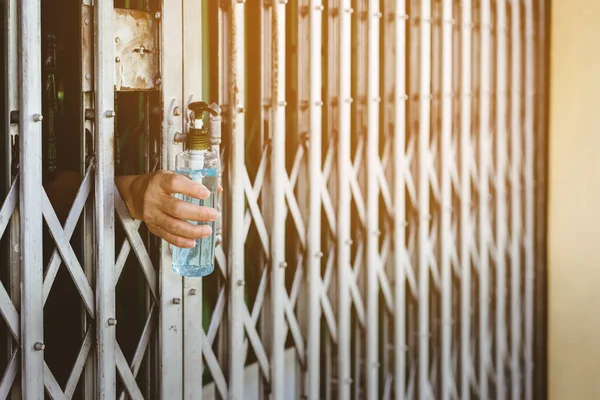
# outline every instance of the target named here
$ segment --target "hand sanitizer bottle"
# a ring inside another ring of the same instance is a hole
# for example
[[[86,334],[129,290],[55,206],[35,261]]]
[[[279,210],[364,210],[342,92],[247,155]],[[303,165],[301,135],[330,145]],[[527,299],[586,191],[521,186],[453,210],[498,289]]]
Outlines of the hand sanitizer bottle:
[[[210,114],[216,117],[219,113],[218,107],[210,106],[202,102],[189,104],[191,112],[190,125],[186,138],[186,150],[176,156],[176,172],[185,176],[195,182],[202,183],[210,192],[210,196],[204,200],[197,199],[177,194],[178,198],[196,205],[207,207],[217,208],[217,199],[219,183],[219,171],[220,165],[218,152],[211,149],[211,132],[206,128],[202,116]],[[180,275],[186,277],[201,277],[211,274],[214,269],[215,236],[216,226],[215,222],[202,223],[195,221],[187,221],[193,224],[206,224],[211,226],[212,232],[210,236],[196,240],[196,246],[190,249],[174,247],[172,254],[173,269]]]

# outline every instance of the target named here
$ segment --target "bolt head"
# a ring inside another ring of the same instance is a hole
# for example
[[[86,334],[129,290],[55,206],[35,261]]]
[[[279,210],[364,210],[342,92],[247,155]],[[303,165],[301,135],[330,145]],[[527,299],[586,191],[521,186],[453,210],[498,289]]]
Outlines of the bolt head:
[[[174,109],[173,114],[176,116],[180,116],[181,114],[181,108],[178,106],[177,105]]]
[[[117,322],[118,321],[114,318],[109,318],[108,321],[107,320],[109,326],[116,326]]]
[[[105,113],[105,116],[108,118],[114,118],[116,114],[115,111],[111,110],[107,110]]]
[[[89,24],[89,20],[87,17],[84,21],[84,24],[87,25]]]
[[[36,122],[41,122],[43,120],[43,116],[40,114],[35,114],[33,117],[33,121]]]
[[[116,37],[115,40],[116,43],[120,43],[120,38],[118,37]]]
[[[173,300],[173,304],[177,305],[181,304],[181,299],[179,298],[174,298]]]
[[[115,59],[116,62],[120,62],[121,61],[120,57],[117,56]]]
[[[37,351],[43,351],[45,348],[45,344],[41,343],[42,342],[38,342],[34,344],[34,349]]]
[[[156,12],[155,15],[155,19],[159,20],[162,17],[161,12]]]

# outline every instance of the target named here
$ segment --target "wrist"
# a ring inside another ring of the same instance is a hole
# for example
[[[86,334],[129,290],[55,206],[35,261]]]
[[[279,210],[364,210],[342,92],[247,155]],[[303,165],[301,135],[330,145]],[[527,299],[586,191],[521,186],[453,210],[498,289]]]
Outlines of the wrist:
[[[143,205],[141,202],[143,197],[142,192],[142,185],[140,181],[143,179],[144,175],[132,175],[128,176],[121,176],[115,177],[115,182],[121,196],[127,207],[130,214],[133,219],[141,219],[143,211]]]

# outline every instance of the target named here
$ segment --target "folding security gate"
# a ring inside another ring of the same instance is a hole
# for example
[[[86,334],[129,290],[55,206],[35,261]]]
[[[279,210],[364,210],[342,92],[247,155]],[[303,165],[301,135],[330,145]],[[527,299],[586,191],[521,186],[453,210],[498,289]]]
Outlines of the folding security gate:
[[[0,309],[4,339],[0,398],[182,398],[499,399],[545,398],[545,218],[547,26],[549,7],[546,0],[156,0],[75,1],[3,0],[4,89],[2,174],[6,184],[0,208],[1,268]],[[150,235],[141,222],[133,220],[114,185],[114,176],[172,168],[188,121],[187,104],[200,100],[221,104],[224,136],[212,139],[223,151],[223,229],[215,273],[206,279],[182,279],[172,272],[169,246]],[[57,201],[68,197],[65,182],[76,182],[71,201],[62,213]]]

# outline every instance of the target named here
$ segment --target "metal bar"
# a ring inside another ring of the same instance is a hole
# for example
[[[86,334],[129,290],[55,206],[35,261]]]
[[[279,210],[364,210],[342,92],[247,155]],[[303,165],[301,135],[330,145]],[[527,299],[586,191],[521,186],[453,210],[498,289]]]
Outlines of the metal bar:
[[[524,341],[525,377],[525,400],[532,400],[533,396],[533,339],[534,317],[534,250],[534,155],[534,115],[535,87],[534,64],[534,29],[533,0],[525,0],[525,110],[525,157],[524,161],[525,191],[525,236],[524,240],[525,252],[525,336]]]
[[[511,248],[510,252],[511,264],[511,377],[512,399],[521,399],[521,369],[520,365],[521,347],[521,273],[520,269],[521,259],[521,220],[522,216],[521,209],[521,108],[521,38],[520,31],[521,27],[520,14],[520,0],[512,0],[512,24],[511,28],[512,34],[511,46],[512,52],[511,58],[512,62],[511,125],[511,174],[510,178],[511,184]]]
[[[320,398],[321,366],[321,313],[320,296],[322,284],[321,273],[322,258],[321,239],[321,214],[322,210],[321,195],[323,177],[321,168],[322,164],[322,65],[322,21],[321,0],[310,0],[309,25],[309,69],[310,90],[309,94],[310,144],[308,159],[309,209],[309,216],[307,233],[308,285],[308,323],[307,346],[307,372],[308,400],[316,400]]]
[[[418,200],[419,223],[418,230],[419,297],[419,398],[425,400],[432,398],[429,377],[430,360],[429,353],[430,342],[429,337],[430,332],[429,319],[429,288],[431,247],[429,242],[430,230],[430,187],[429,174],[431,166],[430,135],[431,97],[431,0],[421,0],[421,23],[420,32],[421,36],[420,51],[420,76],[419,97],[420,95],[418,158],[419,171]]]
[[[394,349],[395,367],[394,371],[395,399],[400,400],[405,399],[407,357],[406,324],[406,270],[409,259],[406,241],[406,203],[405,174],[408,167],[405,151],[406,147],[406,103],[408,98],[406,84],[406,60],[407,56],[406,45],[406,33],[407,7],[406,0],[396,0],[395,43],[396,48],[395,57],[395,114],[393,159],[394,163],[394,208],[395,212],[394,225],[394,275],[395,279],[394,292],[394,314],[395,318],[394,331]]]
[[[202,329],[203,313],[203,302],[202,279],[183,278],[183,386],[183,396],[187,399],[202,399],[202,374],[204,369],[202,353],[203,341]],[[187,107],[190,102],[202,100],[203,58],[203,43],[201,39],[203,34],[202,1],[192,0],[183,0],[183,106],[184,124],[183,131],[187,133],[189,121]]]
[[[471,0],[463,0],[462,5],[462,47],[461,52],[462,56],[461,93],[462,100],[461,123],[461,210],[461,220],[460,224],[461,240],[460,258],[462,267],[461,276],[461,395],[461,400],[470,400],[470,387],[472,362],[470,349],[471,335],[471,251],[472,233],[471,210],[471,158],[472,154],[471,141],[471,23]]]
[[[271,170],[272,206],[271,245],[271,313],[273,319],[272,324],[271,361],[271,395],[275,398],[284,398],[285,361],[284,357],[285,345],[285,317],[284,313],[285,279],[285,214],[286,210],[285,195],[285,122],[286,56],[285,52],[286,14],[286,4],[281,1],[274,3],[271,15],[272,19],[272,49],[271,53],[272,83],[270,96],[273,102],[271,109],[272,115]]]
[[[496,199],[496,246],[497,250],[496,265],[496,360],[496,380],[498,400],[504,400],[506,396],[506,386],[505,367],[507,339],[506,334],[506,282],[507,262],[506,258],[507,242],[507,195],[506,185],[507,155],[507,104],[508,82],[507,36],[508,32],[506,0],[498,0],[496,6],[496,14],[497,18],[496,29],[497,34],[496,79]]]
[[[453,64],[452,59],[453,9],[452,0],[444,0],[442,4],[442,19],[443,23],[442,36],[442,136],[441,201],[441,234],[441,242],[442,306],[442,385],[441,396],[443,400],[450,400],[452,396],[453,377],[452,358],[452,270],[451,260],[453,240],[452,229],[452,188],[451,175],[453,159],[452,148],[452,116]]]
[[[489,269],[489,246],[490,216],[489,207],[490,191],[489,187],[490,165],[491,158],[490,153],[490,121],[491,109],[490,105],[491,87],[491,11],[490,0],[481,0],[481,7],[480,78],[479,153],[479,227],[478,231],[480,268],[479,309],[480,313],[479,318],[479,382],[481,398],[489,398],[489,388],[488,369],[490,365],[489,354],[489,349],[491,349],[489,327],[489,302],[490,298]]]
[[[222,104],[228,105],[230,132],[230,151],[228,161],[230,201],[227,213],[229,218],[227,223],[229,243],[228,248],[228,316],[229,320],[228,333],[228,364],[229,398],[243,399],[244,388],[243,369],[245,360],[243,356],[244,328],[243,320],[244,300],[244,220],[245,202],[243,181],[244,177],[245,121],[244,107],[245,103],[245,72],[244,68],[245,52],[245,6],[243,2],[233,0],[225,3],[227,8],[220,8],[222,34],[220,47],[222,52],[220,56],[222,80],[220,90],[223,97]]]
[[[174,135],[178,132],[183,132],[182,109],[183,101],[182,97],[183,67],[183,33],[181,28],[183,8],[182,0],[175,1],[161,1],[162,13],[160,29],[161,35],[161,63],[163,118],[161,164],[162,169],[175,170],[175,155],[182,150],[182,146],[174,142]],[[176,399],[183,398],[183,318],[181,302],[183,292],[182,278],[173,271],[170,248],[167,242],[161,241],[159,273],[160,312],[159,325],[160,390],[161,398],[171,398]]]
[[[44,399],[44,382],[41,378],[44,374],[44,354],[41,350],[43,341],[43,228],[41,204],[42,196],[42,149],[41,48],[41,1],[19,2],[19,25],[20,39],[19,43],[20,93],[19,122],[20,136],[20,210],[23,216],[20,221],[21,293],[21,377],[23,397],[29,399]]]
[[[337,124],[338,128],[337,133],[338,148],[337,171],[338,183],[337,225],[338,299],[338,327],[337,360],[338,389],[337,393],[339,399],[349,399],[351,391],[351,344],[350,340],[351,322],[351,301],[349,287],[349,273],[351,268],[350,251],[351,242],[350,211],[351,202],[349,169],[352,168],[350,149],[351,87],[351,0],[340,0],[338,12],[339,44],[338,76],[339,82],[338,91],[338,107],[339,111]]]
[[[367,98],[368,128],[366,132],[366,163],[371,168],[366,168],[366,181],[367,197],[366,201],[367,215],[366,262],[365,266],[367,277],[367,306],[366,341],[366,390],[363,394],[369,398],[380,398],[379,386],[379,290],[378,271],[383,268],[380,261],[379,252],[379,187],[376,175],[380,164],[379,147],[380,126],[379,122],[381,98],[380,91],[379,62],[380,58],[379,43],[381,13],[379,0],[369,0],[367,14],[367,41],[368,61],[367,67],[368,75]]]

